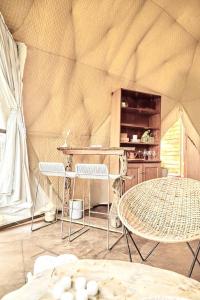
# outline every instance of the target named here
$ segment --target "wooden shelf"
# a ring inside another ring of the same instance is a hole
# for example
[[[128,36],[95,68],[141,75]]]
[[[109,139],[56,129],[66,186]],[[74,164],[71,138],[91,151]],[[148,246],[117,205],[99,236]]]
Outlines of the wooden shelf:
[[[120,145],[128,145],[126,144],[135,145],[146,145],[153,146],[157,146],[160,144],[156,143],[149,143],[135,142],[120,142]]]
[[[137,162],[141,162],[144,163],[142,162],[149,163],[160,163],[161,161],[157,159],[153,160],[139,159],[135,158],[133,159],[127,159],[128,162],[134,162],[132,163]]]
[[[128,112],[135,113],[133,112],[138,113],[144,114],[151,115],[159,114],[160,113],[156,110],[147,108],[142,108],[126,107],[121,107],[123,111]]]
[[[149,130],[147,129],[152,130],[160,130],[160,128],[156,127],[151,127],[140,125],[133,124],[127,123],[121,123],[121,127],[135,128]]]
[[[160,146],[161,124],[161,96],[137,91],[129,90],[122,88],[112,93],[111,129],[110,138],[110,146],[118,146],[130,153],[133,151],[134,155],[127,155],[128,158],[127,175],[132,178],[125,182],[125,189],[126,191],[135,185],[147,180],[160,177]],[[140,141],[146,141],[141,138],[146,130],[149,130],[150,135],[155,139],[149,140],[153,143],[144,143]],[[144,159],[144,150],[150,150],[155,152],[155,156],[149,156],[149,160]],[[119,163],[113,159],[112,164],[112,168],[113,172],[119,172]],[[132,135],[137,135],[138,142],[132,139]],[[122,103],[126,103],[127,107],[122,107]],[[125,139],[123,140],[123,135]]]

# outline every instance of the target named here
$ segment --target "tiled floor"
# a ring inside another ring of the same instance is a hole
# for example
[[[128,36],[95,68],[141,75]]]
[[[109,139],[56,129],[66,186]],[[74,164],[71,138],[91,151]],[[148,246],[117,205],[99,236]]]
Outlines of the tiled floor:
[[[77,239],[70,243],[66,240],[61,240],[60,235],[60,222],[55,224],[34,232],[30,232],[30,224],[26,225],[22,225],[14,228],[1,231],[0,238],[0,297],[9,292],[19,287],[25,283],[25,279],[27,271],[32,271],[34,261],[37,256],[46,254],[51,255],[58,255],[66,253],[72,253],[76,255],[80,258],[116,259],[128,261],[128,254],[125,239],[121,240],[112,251],[106,251],[106,231],[95,229],[91,229],[86,233]],[[147,264],[161,268],[169,269],[182,274],[186,274],[191,263],[192,256],[186,244],[167,244],[169,245],[160,244],[156,250],[148,260]],[[144,253],[150,249],[153,243],[136,237],[138,245]],[[196,264],[193,274],[193,278],[200,281],[200,267]],[[142,262],[133,247],[132,246],[133,262]],[[111,240],[112,242],[119,234],[113,233]],[[66,230],[68,225],[66,222],[65,226]],[[195,242],[192,246],[196,246]]]

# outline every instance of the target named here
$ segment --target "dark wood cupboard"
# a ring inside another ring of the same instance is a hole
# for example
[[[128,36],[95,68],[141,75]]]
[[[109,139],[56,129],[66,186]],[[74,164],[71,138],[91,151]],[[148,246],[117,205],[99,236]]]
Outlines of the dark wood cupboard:
[[[110,147],[122,147],[128,149],[128,175],[132,176],[132,179],[126,182],[126,190],[130,188],[130,187],[143,181],[155,178],[160,177],[160,151],[161,107],[161,97],[158,95],[140,92],[122,88],[112,93],[111,129]]]

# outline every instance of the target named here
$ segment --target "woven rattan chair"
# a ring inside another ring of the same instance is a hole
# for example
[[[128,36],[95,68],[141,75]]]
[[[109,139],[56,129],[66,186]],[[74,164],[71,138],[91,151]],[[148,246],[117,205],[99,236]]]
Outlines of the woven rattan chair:
[[[196,262],[200,263],[198,259],[198,255],[200,251],[200,181],[183,178],[167,177],[146,181],[133,187],[124,194],[120,200],[118,207],[118,213],[121,220],[125,227],[125,234],[129,251],[130,260],[132,261],[128,239],[130,237],[143,261],[147,259],[160,242],[169,243],[186,242],[194,257],[188,276],[191,276],[194,266]],[[156,243],[153,249],[144,258],[137,246],[132,236],[132,233],[149,240],[155,241]],[[196,251],[194,251],[189,242],[194,240],[198,240],[199,242]]]

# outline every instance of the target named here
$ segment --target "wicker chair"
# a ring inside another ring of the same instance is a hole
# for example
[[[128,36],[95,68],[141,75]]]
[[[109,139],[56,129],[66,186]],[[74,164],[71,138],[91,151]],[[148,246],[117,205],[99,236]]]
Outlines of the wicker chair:
[[[200,181],[183,178],[167,177],[169,178],[162,178],[146,181],[133,187],[124,194],[120,200],[118,207],[118,213],[121,220],[125,227],[125,232],[129,253],[130,260],[132,261],[128,239],[130,237],[143,261],[147,259],[160,242],[169,243],[186,242],[194,257],[188,276],[190,277],[196,262],[200,263],[198,259],[198,255],[200,251]],[[146,257],[143,257],[133,238],[131,233],[135,234],[139,236],[156,242],[154,248],[148,253]],[[194,251],[189,242],[197,239],[199,242],[196,251]]]

